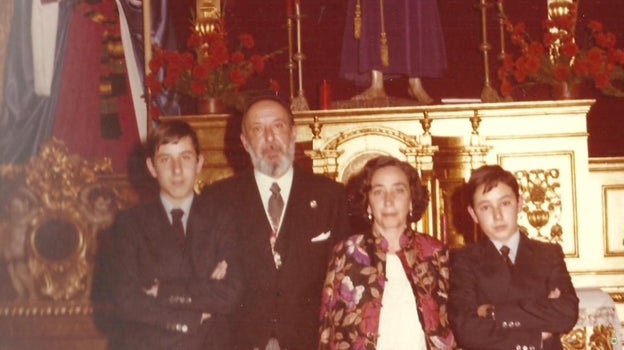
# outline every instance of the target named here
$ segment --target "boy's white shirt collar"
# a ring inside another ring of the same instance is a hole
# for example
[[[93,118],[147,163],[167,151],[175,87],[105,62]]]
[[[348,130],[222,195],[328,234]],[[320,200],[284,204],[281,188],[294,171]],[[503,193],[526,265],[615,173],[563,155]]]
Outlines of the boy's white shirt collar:
[[[509,259],[510,257],[511,261],[515,263],[515,261],[518,249],[520,237],[520,233],[518,229],[515,234],[513,234],[509,240],[505,243],[501,242],[497,240],[491,239],[490,240],[495,246],[498,251],[500,252],[500,248],[504,245],[505,245],[510,248]]]
[[[167,214],[170,223],[172,223],[172,219],[171,210],[177,208],[182,209],[184,212],[182,219],[183,224],[186,232],[187,223],[189,214],[193,199],[194,199],[194,194],[192,194],[182,202],[180,206],[175,206],[162,194],[160,194],[160,199]]]

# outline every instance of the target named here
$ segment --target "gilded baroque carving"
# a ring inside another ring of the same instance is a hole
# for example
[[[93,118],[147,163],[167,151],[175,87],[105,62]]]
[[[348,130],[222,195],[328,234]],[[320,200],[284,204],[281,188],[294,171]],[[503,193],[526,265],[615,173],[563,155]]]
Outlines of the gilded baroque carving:
[[[344,181],[349,178],[352,173],[360,169],[346,164],[339,165],[338,159],[344,152],[339,149],[340,146],[354,139],[370,136],[380,136],[399,141],[403,146],[401,151],[409,157],[422,148],[417,138],[406,134],[394,129],[381,126],[365,127],[339,133],[339,134],[321,146],[304,153],[313,160],[314,166],[314,172],[324,174],[334,179]],[[315,118],[315,123],[309,126],[318,131],[313,134],[316,140],[323,139],[319,137],[322,126]],[[370,149],[366,152],[378,154],[386,153],[379,149]],[[340,172],[338,166],[344,166],[344,172],[341,179],[337,178]]]
[[[612,292],[614,293],[609,293],[609,294],[614,301],[614,302],[619,303],[624,303],[624,293],[618,292]]]
[[[615,331],[612,325],[600,325],[593,328],[593,332],[590,337],[589,350],[612,350],[617,340],[615,336]]]
[[[552,242],[562,242],[563,229],[559,222],[559,219],[561,215],[562,205],[560,190],[561,185],[559,180],[560,174],[559,169],[541,169],[521,170],[514,172],[518,180],[522,197],[524,202],[522,209],[526,214],[529,222],[535,229],[537,233],[535,238]],[[548,235],[543,233],[543,228],[549,225],[550,226]]]
[[[586,348],[587,337],[586,332],[584,328],[576,328],[568,333],[561,336],[562,345],[565,350],[580,350]]]
[[[325,145],[324,149],[337,149],[338,146],[352,139],[369,135],[382,135],[400,141],[407,147],[415,147],[419,146],[418,140],[414,137],[393,129],[380,126],[370,127],[359,128],[351,131],[338,133],[340,134]]]
[[[616,312],[613,306],[603,306],[605,307],[591,308],[581,307],[579,310],[579,314],[576,326],[577,328],[582,327],[589,336],[586,348],[594,350],[603,349],[613,349],[618,340],[615,329],[614,327],[620,325]]]
[[[48,301],[89,301],[96,250],[97,235],[112,224],[116,213],[124,204],[121,199],[128,194],[119,192],[117,186],[101,181],[103,176],[113,174],[110,158],[91,163],[69,153],[65,144],[54,138],[43,146],[39,156],[33,158],[25,165],[11,165],[0,168],[0,177],[7,186],[3,186],[3,197],[8,198],[8,205],[2,208],[1,225],[3,255],[7,263],[11,282],[16,293],[15,304],[27,302],[34,307],[24,312],[12,307],[2,310],[2,314],[47,314],[54,311],[33,306]]]

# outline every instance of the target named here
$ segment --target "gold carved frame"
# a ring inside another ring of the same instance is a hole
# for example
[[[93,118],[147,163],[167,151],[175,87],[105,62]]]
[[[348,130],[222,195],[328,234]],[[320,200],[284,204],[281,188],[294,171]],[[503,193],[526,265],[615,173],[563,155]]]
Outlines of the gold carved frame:
[[[60,140],[52,139],[43,146],[39,156],[34,157],[26,164],[0,167],[0,177],[4,183],[2,197],[5,204],[1,207],[0,226],[0,244],[10,277],[10,282],[15,292],[14,300],[0,304],[0,316],[50,314],[57,312],[70,314],[74,313],[81,314],[90,312],[91,290],[93,281],[98,239],[112,224],[117,211],[139,200],[124,179],[113,177],[111,162],[107,159],[92,163],[69,153],[67,147]]]

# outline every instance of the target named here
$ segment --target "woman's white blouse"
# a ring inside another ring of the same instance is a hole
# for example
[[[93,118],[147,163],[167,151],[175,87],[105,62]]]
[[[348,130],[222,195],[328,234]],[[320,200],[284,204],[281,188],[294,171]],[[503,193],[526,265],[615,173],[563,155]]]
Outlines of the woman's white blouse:
[[[417,312],[415,297],[400,260],[396,254],[386,254],[386,273],[387,279],[382,298],[382,305],[379,323],[379,336],[376,349],[380,350],[426,350],[426,344],[425,336]]]

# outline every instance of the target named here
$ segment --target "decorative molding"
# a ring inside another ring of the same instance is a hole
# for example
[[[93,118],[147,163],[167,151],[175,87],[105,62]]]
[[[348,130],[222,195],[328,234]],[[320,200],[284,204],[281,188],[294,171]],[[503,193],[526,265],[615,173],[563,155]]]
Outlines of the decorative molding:
[[[89,303],[82,304],[82,303],[61,302],[52,304],[48,303],[38,303],[27,305],[4,305],[0,306],[0,318],[5,317],[35,317],[58,316],[89,315],[99,312],[112,312],[113,308],[109,305],[102,305],[94,306],[93,304]]]
[[[321,150],[336,150],[338,146],[351,140],[357,138],[372,135],[377,135],[394,139],[402,143],[407,147],[418,147],[419,145],[417,138],[394,129],[381,126],[376,126],[372,127],[364,127],[345,132],[342,132],[328,142]]]
[[[525,204],[525,213],[520,215],[519,220],[524,223],[527,230],[532,237],[561,244],[567,258],[579,258],[578,243],[577,200],[575,188],[577,189],[575,156],[573,151],[554,151],[552,152],[535,152],[504,154],[498,154],[498,162],[505,168],[519,174],[526,174],[526,176],[521,176],[520,185]],[[547,226],[551,236],[545,236],[538,232],[528,206],[537,204],[539,207],[535,213],[540,213],[545,215],[546,222],[541,226]],[[527,176],[537,180],[542,179],[537,186],[529,186],[533,182],[522,180]],[[565,203],[572,206],[566,209]]]
[[[624,183],[615,185],[602,185],[602,218],[603,226],[604,248],[604,257],[624,256],[624,218],[621,214],[621,211],[624,206]]]
[[[600,158],[589,158],[589,168],[590,172],[609,172],[624,171],[624,157],[602,157]]]

